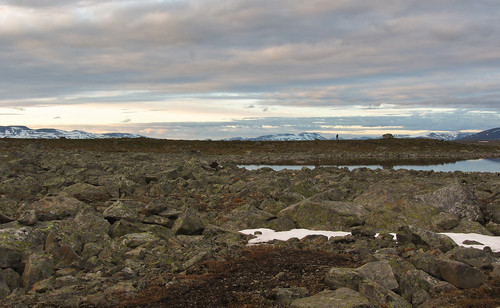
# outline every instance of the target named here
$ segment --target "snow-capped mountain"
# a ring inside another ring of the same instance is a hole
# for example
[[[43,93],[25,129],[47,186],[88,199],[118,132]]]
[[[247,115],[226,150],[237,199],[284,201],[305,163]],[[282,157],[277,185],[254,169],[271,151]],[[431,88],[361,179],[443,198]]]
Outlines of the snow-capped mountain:
[[[31,129],[25,126],[0,126],[0,138],[9,138],[32,139],[57,139],[61,138],[74,139],[96,139],[119,138],[138,138],[143,136],[133,134],[123,133],[115,133],[95,134],[83,131],[75,130],[71,131],[67,131],[55,129]]]
[[[462,140],[500,140],[500,126],[499,128],[495,128],[487,130],[461,138],[459,139]]]
[[[313,133],[303,132],[305,133],[293,134],[289,134],[291,133],[284,134],[266,135],[253,138],[240,138],[242,137],[228,139],[228,141],[234,141],[238,140],[243,141],[299,141],[322,140],[326,140],[326,138],[317,133]]]
[[[451,131],[449,132],[428,132],[419,134],[411,135],[397,135],[394,137],[399,138],[418,138],[435,139],[439,140],[452,141],[460,139],[468,136],[472,134],[473,133],[469,133],[457,131]]]

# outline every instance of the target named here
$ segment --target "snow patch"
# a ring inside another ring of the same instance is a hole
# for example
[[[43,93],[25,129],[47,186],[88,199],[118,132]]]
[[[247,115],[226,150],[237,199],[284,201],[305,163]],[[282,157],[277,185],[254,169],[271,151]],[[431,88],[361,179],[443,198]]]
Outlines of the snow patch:
[[[257,236],[248,242],[249,245],[268,242],[274,240],[278,240],[285,241],[292,238],[296,238],[301,239],[309,235],[323,235],[328,237],[337,236],[343,236],[350,235],[350,232],[338,231],[327,231],[303,229],[294,229],[287,231],[275,231],[271,229],[263,228],[256,229],[247,229],[239,231],[240,233]],[[476,248],[478,249],[482,249],[487,246],[491,248],[495,252],[500,252],[500,236],[491,236],[472,233],[438,233],[448,236],[459,246]],[[466,240],[479,242],[481,244],[463,244]],[[395,240],[397,235],[391,233]]]

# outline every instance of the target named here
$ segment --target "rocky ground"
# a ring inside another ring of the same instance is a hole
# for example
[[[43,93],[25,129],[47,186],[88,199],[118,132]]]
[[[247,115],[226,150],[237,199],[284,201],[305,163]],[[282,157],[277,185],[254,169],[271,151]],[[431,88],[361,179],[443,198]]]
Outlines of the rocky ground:
[[[424,171],[323,168],[275,171],[268,168],[252,171],[236,167],[242,163],[365,161],[383,158],[389,165],[396,159],[423,160],[500,157],[500,148],[447,142],[399,140],[285,143],[198,142],[140,140],[79,141],[65,140],[46,141],[0,140],[0,307],[268,307],[498,307],[500,303],[500,255],[490,249],[462,248],[438,232],[458,232],[500,236],[500,173],[443,173]],[[246,246],[250,237],[237,231],[250,228],[267,228],[278,230],[301,228],[350,231],[352,235],[341,237],[309,236],[300,240],[275,241],[260,246]],[[397,243],[388,232],[397,233]]]

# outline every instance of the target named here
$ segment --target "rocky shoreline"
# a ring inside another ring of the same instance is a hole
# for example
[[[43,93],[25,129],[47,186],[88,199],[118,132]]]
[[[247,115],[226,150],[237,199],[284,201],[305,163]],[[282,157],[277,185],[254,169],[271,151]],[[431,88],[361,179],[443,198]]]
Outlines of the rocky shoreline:
[[[292,151],[275,153],[271,150],[221,154],[189,148],[174,152],[106,151],[54,148],[35,142],[2,152],[0,170],[0,307],[132,307],[136,306],[193,307],[245,306],[308,307],[341,307],[338,303],[351,307],[431,307],[473,305],[492,307],[500,306],[500,253],[487,249],[463,248],[439,232],[475,233],[500,236],[500,173],[448,172],[323,168],[274,171],[268,168],[250,171],[236,164],[293,161],[297,163],[313,160],[384,158],[497,157],[498,151],[468,150],[431,155],[423,153],[384,153],[383,149],[366,152],[312,153]],[[254,228],[268,228],[279,231],[301,228],[321,230],[350,231],[351,235],[336,237],[315,236],[267,243],[264,247],[248,247],[247,243],[253,237],[237,231]],[[389,232],[397,233],[397,241],[393,240]],[[201,291],[205,297],[196,298]]]

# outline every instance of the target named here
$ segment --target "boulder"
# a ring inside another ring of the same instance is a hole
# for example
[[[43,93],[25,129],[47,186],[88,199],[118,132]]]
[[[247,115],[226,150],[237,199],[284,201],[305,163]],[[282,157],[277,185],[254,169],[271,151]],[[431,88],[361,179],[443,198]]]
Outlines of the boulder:
[[[439,279],[440,279],[439,266],[440,261],[438,257],[432,254],[420,251],[416,251],[409,259],[409,262],[413,264],[416,268],[422,270],[427,273]]]
[[[246,204],[232,211],[227,215],[223,219],[228,221],[222,226],[228,229],[238,230],[256,228],[265,227],[268,221],[272,220],[276,218],[276,216],[272,214],[265,211],[261,210],[250,204]]]
[[[309,296],[309,291],[304,287],[291,287],[289,288],[277,288],[273,289],[273,294],[277,301],[284,303],[290,303],[291,301]]]
[[[340,288],[334,291],[330,290],[324,290],[312,296],[292,301],[291,307],[304,308],[374,308],[375,306],[366,298],[359,293],[355,291],[348,288]]]
[[[473,221],[466,219],[462,219],[459,223],[452,231],[452,232],[457,233],[475,233],[487,235],[493,235],[490,231],[481,224],[479,222]]]
[[[495,236],[500,236],[500,224],[499,224],[491,221],[486,224],[486,229],[490,232]]]
[[[0,242],[0,269],[3,268],[19,268],[21,264],[22,258],[22,252],[18,249],[14,249],[16,248],[6,245],[2,245]]]
[[[102,177],[99,179],[100,185],[105,187],[109,195],[113,198],[123,198],[129,196],[133,194],[135,190],[139,185],[133,181],[127,178],[123,175],[114,175],[109,177]]]
[[[359,293],[363,295],[373,303],[380,307],[393,307],[410,308],[413,306],[403,298],[392,291],[385,288],[381,286],[377,283],[373,281],[369,280],[363,280],[360,284],[359,289]]]
[[[19,274],[11,268],[6,268],[8,269],[0,269],[0,298],[2,298],[6,297],[11,294],[11,292],[15,289],[19,287],[21,287],[21,278]]]
[[[492,265],[496,259],[489,253],[483,250],[472,248],[460,247],[460,246],[448,252],[444,256],[445,258],[465,263],[469,265],[478,269],[491,269]]]
[[[399,286],[397,281],[395,277],[389,261],[385,260],[380,260],[382,261],[371,262],[364,265],[357,270],[360,276],[365,279],[369,279],[377,283],[381,286],[389,290],[396,290]]]
[[[111,196],[105,186],[96,186],[86,183],[76,183],[62,190],[62,193],[75,198],[79,200],[84,202],[91,203],[101,201],[101,202],[109,200]]]
[[[172,227],[172,231],[176,234],[193,235],[197,235],[202,234],[205,225],[202,220],[199,216],[197,211],[189,207],[185,212],[178,217]]]
[[[453,213],[449,213],[441,212],[436,216],[432,218],[431,222],[433,227],[435,231],[443,231],[450,230],[457,226],[460,220],[458,216],[459,215],[457,215]]]
[[[332,267],[329,271],[325,279],[325,284],[330,288],[334,290],[345,287],[357,291],[359,290],[359,284],[363,279],[359,273],[357,269],[349,268],[342,268]]]
[[[32,226],[33,225],[38,221],[38,218],[35,210],[29,210],[21,214],[17,220],[20,223],[24,225]]]
[[[79,212],[87,208],[89,206],[73,197],[62,194],[54,197],[50,196],[37,201],[25,206],[22,210],[24,211],[33,210],[36,212],[36,215],[40,221],[56,220],[60,220],[69,217],[74,217]]]
[[[54,263],[52,257],[49,255],[36,253],[29,256],[26,263],[22,276],[22,283],[25,288],[29,289],[37,282],[48,278],[52,276],[54,272]]]
[[[118,239],[120,240],[121,244],[130,248],[134,248],[160,240],[158,236],[151,232],[144,232],[142,233],[133,233],[127,234]]]
[[[414,295],[419,292],[422,291],[437,295],[442,293],[451,291],[456,289],[454,286],[447,282],[439,280],[431,276],[425,272],[421,270],[412,270],[407,272],[401,277],[400,282],[400,295],[408,301],[413,301]]]
[[[141,202],[133,200],[118,200],[112,204],[112,205],[105,209],[103,213],[103,217],[112,223],[118,220],[122,219],[130,221],[135,222],[139,221],[139,214],[141,210],[145,208],[145,204]]]
[[[411,226],[402,226],[398,229],[397,236],[396,234],[398,243],[402,245],[413,244],[424,248],[431,249],[439,249],[444,252],[448,251],[452,249],[458,245],[451,239],[447,236],[419,228]]]
[[[470,288],[476,288],[480,286],[487,281],[488,276],[487,276],[480,271],[464,263],[452,260],[445,260],[440,261],[439,268],[440,274],[442,278],[455,286],[459,288],[465,289]]]
[[[308,199],[290,206],[280,211],[278,217],[287,218],[291,220],[300,228],[324,229],[329,230],[344,230],[350,227],[363,224],[364,218],[367,212],[363,205],[354,203],[350,203],[338,201],[314,201]]]
[[[57,262],[62,262],[66,266],[74,266],[79,267],[81,259],[79,255],[70,247],[64,244],[58,237],[55,232],[50,231],[47,237],[45,245],[45,250],[52,255]]]
[[[474,195],[465,185],[456,183],[457,184],[452,184],[439,189],[431,193],[419,196],[423,201],[438,209],[440,211],[457,215],[460,219],[465,218],[469,220],[480,222],[484,222],[483,214],[480,207],[480,203]]]

